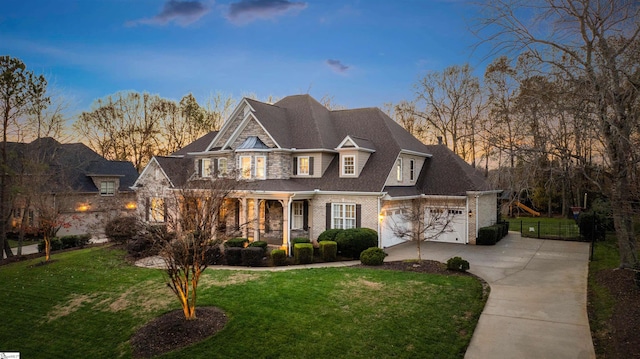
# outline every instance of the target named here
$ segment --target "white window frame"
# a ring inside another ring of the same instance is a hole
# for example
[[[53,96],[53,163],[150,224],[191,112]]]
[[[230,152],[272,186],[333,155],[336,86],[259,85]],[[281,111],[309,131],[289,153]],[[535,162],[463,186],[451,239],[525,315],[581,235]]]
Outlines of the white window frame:
[[[266,179],[267,166],[266,165],[267,160],[266,156],[255,156],[255,170],[254,174],[256,179]],[[262,162],[261,164],[259,163]]]
[[[356,203],[332,203],[332,212],[331,224],[332,228],[337,229],[345,229],[356,228]]]
[[[410,159],[409,163],[410,165],[410,181],[414,181],[415,179],[415,161],[414,159]]]
[[[110,180],[104,180],[106,181],[101,181],[100,186],[100,195],[103,196],[114,196],[115,194],[116,181]],[[111,184],[113,186],[108,186]]]
[[[298,156],[297,163],[297,174],[300,175],[309,175],[310,173],[310,163],[309,156]],[[306,161],[306,171],[303,171],[303,166],[302,164],[303,160]]]
[[[342,175],[347,176],[355,176],[356,174],[356,167],[355,169],[356,164],[356,160],[355,155],[343,155],[342,158],[342,167],[341,165],[342,171]],[[352,160],[352,164],[351,165],[347,165],[347,159],[351,159]],[[352,172],[348,172],[347,170],[348,166]]]
[[[156,223],[161,223],[165,222],[166,210],[164,203],[165,199],[161,197],[151,197],[149,200],[149,221]]]
[[[200,169],[201,177],[211,177],[211,159],[206,158],[202,158],[204,159],[201,159],[201,167]]]
[[[228,174],[228,162],[227,158],[218,158],[217,160],[218,176],[223,176]]]
[[[402,158],[398,158],[396,162],[396,178],[398,182],[402,182],[403,178],[403,167]]]
[[[297,202],[292,202],[292,229],[303,229],[304,223],[304,207],[303,202],[299,202],[295,201]]]
[[[250,156],[239,156],[239,164],[240,172],[239,174],[240,178],[245,179],[250,179],[252,176],[252,157]],[[248,160],[247,164],[244,160]]]

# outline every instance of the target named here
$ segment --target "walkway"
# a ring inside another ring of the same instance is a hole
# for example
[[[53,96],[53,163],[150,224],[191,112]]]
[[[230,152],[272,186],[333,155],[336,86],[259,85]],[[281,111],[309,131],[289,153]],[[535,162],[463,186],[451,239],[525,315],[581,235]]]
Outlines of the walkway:
[[[486,280],[491,285],[491,293],[478,323],[465,357],[469,359],[482,358],[586,358],[595,358],[586,308],[589,243],[570,242],[521,238],[519,234],[512,232],[495,246],[476,246],[430,242],[424,243],[421,250],[423,259],[430,259],[445,262],[454,255],[470,261],[470,272]],[[388,261],[417,257],[415,244],[405,244],[388,249]]]

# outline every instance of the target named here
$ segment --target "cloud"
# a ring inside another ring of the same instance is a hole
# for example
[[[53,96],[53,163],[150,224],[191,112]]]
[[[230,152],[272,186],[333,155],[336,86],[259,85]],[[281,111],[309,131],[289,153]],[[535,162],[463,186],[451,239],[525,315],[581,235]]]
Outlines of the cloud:
[[[327,61],[326,59],[326,64],[334,71],[338,73],[346,73],[349,68],[349,66],[345,65],[339,60],[332,59],[328,59]]]
[[[305,2],[300,2],[285,0],[242,0],[230,4],[227,18],[232,22],[239,24],[245,24],[258,19],[271,19],[280,16],[282,16],[289,12],[298,12],[304,9],[309,5]]]
[[[127,22],[126,26],[134,26],[139,24],[150,25],[164,25],[172,21],[184,26],[191,24],[197,21],[210,10],[201,2],[196,0],[192,1],[169,0],[164,5],[161,11],[155,16],[151,18],[144,18],[128,22]]]

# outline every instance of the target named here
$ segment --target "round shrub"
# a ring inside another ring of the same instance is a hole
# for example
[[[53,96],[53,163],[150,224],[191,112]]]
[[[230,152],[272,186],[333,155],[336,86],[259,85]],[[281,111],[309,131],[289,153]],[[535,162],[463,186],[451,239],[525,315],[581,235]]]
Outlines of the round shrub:
[[[249,244],[249,247],[258,247],[262,249],[264,254],[265,251],[266,252],[268,245],[269,244],[265,241],[254,241]]]
[[[338,233],[335,240],[337,242],[338,252],[343,256],[356,259],[360,257],[361,252],[370,247],[377,247],[378,243],[378,239],[377,232],[371,229],[365,228],[353,228],[344,230]]]
[[[319,248],[321,256],[323,260],[323,261],[328,262],[335,261],[337,256],[337,243],[334,241],[330,241],[326,240],[328,241],[323,241],[319,242]]]
[[[456,271],[465,272],[470,268],[469,262],[465,260],[458,256],[450,258],[447,262],[447,269]]]
[[[360,255],[360,260],[362,264],[372,266],[378,266],[383,264],[386,254],[383,249],[376,247],[372,247],[363,251]]]
[[[328,229],[323,232],[319,235],[317,240],[318,242],[325,241],[335,241],[336,236],[341,232],[344,230],[342,229]]]
[[[126,216],[124,217],[118,217],[108,222],[105,227],[105,234],[109,240],[116,243],[123,244],[134,237],[140,230],[140,223],[136,217],[130,216]]]
[[[286,264],[287,254],[286,256],[286,251],[281,249],[277,249],[272,251],[271,252],[271,260],[273,265],[276,266],[282,266]]]

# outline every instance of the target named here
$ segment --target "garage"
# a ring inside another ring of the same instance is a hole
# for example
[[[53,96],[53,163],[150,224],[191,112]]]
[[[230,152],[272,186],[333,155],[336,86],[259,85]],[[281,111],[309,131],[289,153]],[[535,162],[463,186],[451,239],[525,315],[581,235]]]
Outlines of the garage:
[[[467,243],[466,229],[467,227],[467,216],[465,216],[465,208],[461,207],[454,208],[426,208],[425,213],[426,219],[425,224],[434,228],[425,232],[428,241],[432,241],[463,244]],[[398,208],[385,210],[381,213],[382,217],[380,230],[382,247],[390,247],[405,242],[406,240],[397,236],[393,229],[400,229],[409,230],[411,227],[411,223],[406,223],[406,215],[403,215],[403,209]],[[447,228],[442,232],[442,228],[448,220]]]

